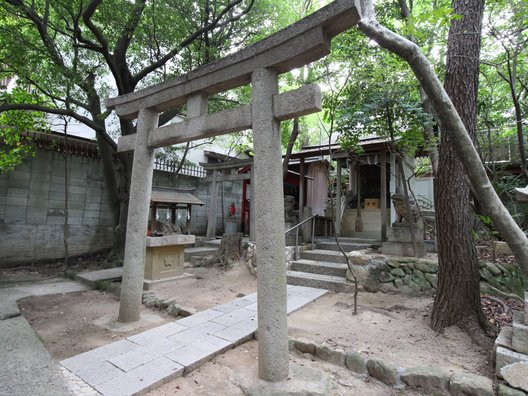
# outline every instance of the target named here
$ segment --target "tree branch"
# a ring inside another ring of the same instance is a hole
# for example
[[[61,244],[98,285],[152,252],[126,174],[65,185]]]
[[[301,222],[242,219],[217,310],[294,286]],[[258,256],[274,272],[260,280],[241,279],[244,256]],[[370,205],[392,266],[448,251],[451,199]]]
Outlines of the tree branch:
[[[137,84],[143,78],[150,73],[166,64],[171,59],[180,51],[188,46],[203,34],[216,28],[224,16],[232,9],[244,0],[233,0],[208,24],[197,30],[182,41],[175,47],[157,61],[146,67],[137,73],[133,78],[134,84]],[[237,15],[228,19],[221,24],[230,23],[241,18]],[[243,14],[247,14],[254,4],[254,0],[251,1],[247,8],[243,12]]]
[[[70,117],[86,125],[92,129],[98,134],[116,151],[117,149],[117,144],[110,137],[102,126],[87,117],[81,115],[71,110],[55,108],[50,108],[42,105],[34,104],[0,104],[0,112],[11,111],[34,111]]]

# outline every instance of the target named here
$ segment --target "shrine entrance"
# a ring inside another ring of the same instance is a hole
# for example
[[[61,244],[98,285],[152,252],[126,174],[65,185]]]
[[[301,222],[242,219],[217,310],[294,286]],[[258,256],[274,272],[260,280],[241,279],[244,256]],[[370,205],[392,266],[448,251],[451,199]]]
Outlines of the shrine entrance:
[[[296,23],[251,46],[175,79],[129,94],[107,100],[107,108],[114,109],[119,118],[137,119],[137,134],[120,137],[118,145],[118,152],[134,151],[119,319],[122,323],[139,320],[142,294],[147,222],[149,210],[155,148],[252,128],[254,139],[254,197],[255,234],[257,253],[259,375],[261,379],[274,382],[286,379],[289,373],[286,299],[287,293],[286,281],[283,188],[280,122],[322,110],[320,88],[314,83],[293,91],[279,93],[278,78],[280,74],[305,65],[329,54],[331,38],[357,24],[360,18],[355,3],[348,0],[337,0]],[[212,114],[208,114],[208,96],[247,84],[252,85],[252,99],[250,104]],[[159,113],[183,104],[187,106],[187,119],[180,123],[159,127]]]

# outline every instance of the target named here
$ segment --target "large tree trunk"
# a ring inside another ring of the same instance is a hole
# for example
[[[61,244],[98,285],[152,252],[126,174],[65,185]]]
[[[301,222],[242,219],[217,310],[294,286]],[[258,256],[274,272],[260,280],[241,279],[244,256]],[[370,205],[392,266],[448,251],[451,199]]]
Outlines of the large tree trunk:
[[[439,269],[438,286],[432,313],[432,326],[436,331],[466,320],[484,324],[484,317],[480,303],[479,266],[475,244],[471,232],[470,205],[471,190],[465,175],[463,165],[456,156],[455,147],[456,143],[451,132],[442,129],[439,154],[439,165],[435,181],[435,205]],[[475,137],[481,35],[484,0],[453,0],[454,13],[463,17],[453,20],[449,31],[446,63],[445,88],[465,126],[467,132],[472,139]]]
[[[446,134],[451,134],[452,141],[456,142],[455,147],[459,159],[462,163],[474,193],[488,216],[492,219],[495,226],[512,250],[523,272],[528,276],[528,239],[516,223],[502,203],[489,180],[486,171],[461,119],[452,102],[435,73],[432,66],[420,50],[417,45],[380,25],[376,20],[372,0],[359,0],[360,12],[361,17],[358,26],[365,34],[384,48],[398,55],[407,61],[429,98],[441,128]]]

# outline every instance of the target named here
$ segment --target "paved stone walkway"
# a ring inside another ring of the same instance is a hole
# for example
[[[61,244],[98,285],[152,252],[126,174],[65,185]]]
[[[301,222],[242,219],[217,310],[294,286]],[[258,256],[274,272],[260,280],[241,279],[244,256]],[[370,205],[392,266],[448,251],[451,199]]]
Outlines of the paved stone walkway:
[[[109,396],[133,395],[144,392],[191,371],[213,357],[254,337],[257,327],[257,294],[249,295],[184,318],[59,362],[62,366],[104,395]],[[326,290],[288,285],[287,312],[291,313],[325,294]]]
[[[67,384],[46,348],[20,313],[17,303],[19,299],[30,296],[72,292],[77,291],[87,290],[87,287],[77,282],[59,279],[50,279],[34,283],[29,282],[0,287],[0,395],[20,396],[35,395],[44,395],[65,396],[71,394]]]

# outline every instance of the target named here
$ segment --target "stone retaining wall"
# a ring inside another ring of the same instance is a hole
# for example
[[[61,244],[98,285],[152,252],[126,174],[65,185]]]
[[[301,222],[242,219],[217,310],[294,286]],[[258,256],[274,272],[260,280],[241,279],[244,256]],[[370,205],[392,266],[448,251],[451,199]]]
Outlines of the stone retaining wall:
[[[349,256],[353,265],[360,269],[365,267],[366,263],[376,263],[367,276],[361,276],[364,289],[369,292],[402,293],[413,295],[432,293],[436,290],[438,279],[438,264],[435,260],[415,258],[360,254],[352,251]],[[514,294],[522,296],[528,283],[517,266],[510,264],[497,264],[480,262],[480,269],[481,291],[487,293],[497,293]],[[351,280],[351,276],[347,275],[347,279]]]

